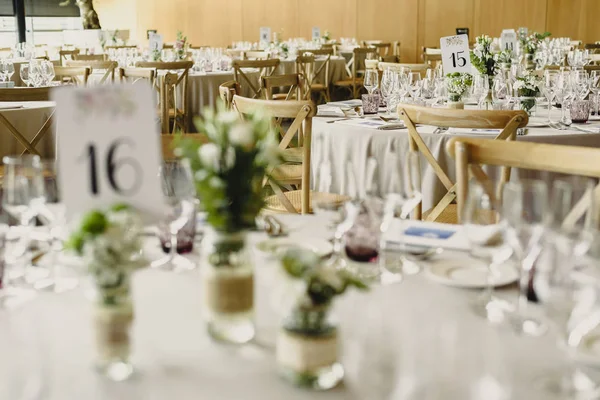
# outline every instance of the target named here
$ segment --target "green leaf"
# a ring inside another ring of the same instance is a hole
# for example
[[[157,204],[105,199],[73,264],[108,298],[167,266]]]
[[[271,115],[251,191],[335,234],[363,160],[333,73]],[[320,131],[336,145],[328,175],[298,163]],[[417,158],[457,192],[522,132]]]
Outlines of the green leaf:
[[[81,232],[90,234],[95,235],[102,233],[105,231],[108,224],[105,214],[97,210],[93,210],[88,213],[83,219],[81,225]]]
[[[65,244],[65,248],[75,251],[77,254],[81,255],[83,250],[83,247],[85,242],[85,238],[84,234],[80,232],[77,232],[72,234],[66,242]]]
[[[114,212],[125,211],[130,209],[131,208],[128,204],[124,203],[117,203],[112,206],[111,206],[110,210]]]

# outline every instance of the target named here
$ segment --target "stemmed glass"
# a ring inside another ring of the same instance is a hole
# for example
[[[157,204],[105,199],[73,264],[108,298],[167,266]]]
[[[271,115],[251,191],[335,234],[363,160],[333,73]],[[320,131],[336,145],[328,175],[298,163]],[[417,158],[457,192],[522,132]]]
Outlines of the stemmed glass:
[[[498,75],[494,81],[492,89],[492,100],[494,105],[497,105],[500,110],[504,109],[510,100],[509,97],[509,90],[508,85],[504,78]]]
[[[55,72],[53,63],[49,61],[43,61],[41,64],[41,68],[43,79],[45,85],[49,85],[52,80],[53,80],[55,76]]]
[[[547,326],[528,306],[529,298],[535,299],[535,292],[533,288],[533,281],[536,271],[536,264],[543,249],[546,232],[546,226],[548,210],[548,188],[545,182],[538,180],[523,180],[519,182],[510,182],[505,185],[503,190],[502,213],[508,224],[507,235],[508,241],[520,263],[519,296],[516,310],[510,316],[513,327],[517,333],[532,336],[540,336],[546,332]]]
[[[512,251],[506,240],[506,231],[507,225],[506,220],[501,218],[501,206],[494,193],[489,193],[483,185],[473,181],[469,186],[469,190],[463,212],[464,224],[464,229],[471,246],[471,255],[484,261],[488,268],[486,289],[482,296],[474,303],[474,309],[476,313],[492,322],[500,322],[504,319],[504,311],[510,311],[511,307],[507,302],[498,298],[493,295],[494,277],[498,268],[510,258]]]
[[[29,69],[29,65],[28,63],[24,63],[20,65],[20,75],[21,79],[26,85],[28,88],[30,85]]]
[[[418,103],[419,94],[422,88],[422,83],[421,76],[419,72],[408,72],[407,86],[414,103]]]
[[[195,268],[194,264],[178,254],[177,253],[178,234],[188,223],[192,218],[196,218],[196,213],[195,190],[192,173],[189,164],[184,161],[178,160],[165,162],[160,168],[159,173],[161,180],[163,192],[168,208],[168,210],[165,216],[165,221],[168,226],[170,237],[170,251],[166,258],[155,261],[151,263],[151,267],[162,267],[166,266],[176,271],[190,270]]]
[[[369,95],[372,95],[374,91],[378,88],[379,82],[379,78],[378,73],[376,70],[372,69],[367,69],[365,72],[364,78],[364,82],[363,84]]]
[[[0,67],[0,73],[2,73],[6,82],[10,81],[12,76],[14,73],[14,66],[13,62],[5,59]]]
[[[482,110],[483,103],[489,92],[489,80],[487,75],[476,75],[473,79],[473,94],[476,98],[478,102],[478,108]]]
[[[600,71],[595,70],[590,72],[590,90],[592,93],[594,98],[592,104],[594,105],[592,109],[592,115],[597,114],[600,108],[599,101],[599,97],[598,95],[600,90],[599,86],[600,82]]]
[[[542,92],[546,98],[548,102],[548,123],[550,124],[552,123],[551,118],[552,103],[555,97],[555,92],[557,81],[558,75],[558,71],[546,70],[544,73],[542,84],[539,86]]]
[[[394,93],[394,89],[396,77],[393,70],[389,69],[385,69],[382,76],[381,83],[381,93],[386,102],[387,108],[386,112],[389,116],[391,108],[390,101]]]

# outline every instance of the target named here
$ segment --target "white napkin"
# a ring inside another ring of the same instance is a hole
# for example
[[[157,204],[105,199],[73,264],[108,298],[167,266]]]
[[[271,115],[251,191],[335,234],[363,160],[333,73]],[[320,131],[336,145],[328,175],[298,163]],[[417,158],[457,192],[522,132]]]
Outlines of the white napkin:
[[[491,135],[495,136],[499,134],[501,131],[500,129],[481,129],[461,128],[451,128],[446,132],[451,134],[474,135]]]
[[[317,115],[319,116],[328,117],[344,117],[345,115],[341,109],[341,108],[333,106],[323,105],[319,105],[318,107],[318,111]]]

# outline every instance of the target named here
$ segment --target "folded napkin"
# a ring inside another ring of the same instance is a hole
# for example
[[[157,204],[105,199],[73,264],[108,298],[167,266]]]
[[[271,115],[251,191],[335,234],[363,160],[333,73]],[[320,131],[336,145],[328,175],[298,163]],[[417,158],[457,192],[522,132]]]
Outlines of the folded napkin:
[[[451,134],[474,135],[497,135],[502,131],[499,129],[480,129],[460,128],[451,128],[446,132]]]
[[[403,122],[389,122],[376,128],[379,130],[390,130],[405,129],[406,127]]]
[[[317,115],[319,116],[328,117],[344,117],[345,115],[341,108],[333,106],[323,105],[319,105],[318,107],[318,111]]]
[[[471,247],[462,226],[458,225],[419,221],[394,219],[387,231],[383,236],[384,241],[392,246],[409,245],[417,247],[437,247],[456,250],[467,250]]]

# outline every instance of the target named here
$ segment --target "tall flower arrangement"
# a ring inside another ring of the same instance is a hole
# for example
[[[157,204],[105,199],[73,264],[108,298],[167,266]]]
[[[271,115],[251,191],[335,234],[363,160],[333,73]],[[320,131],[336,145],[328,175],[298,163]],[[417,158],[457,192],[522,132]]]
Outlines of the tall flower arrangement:
[[[539,87],[540,82],[538,77],[533,73],[531,71],[527,71],[524,75],[517,77],[513,85],[513,89],[516,90],[521,100],[520,99],[521,108],[529,114],[531,114],[535,106],[536,102],[535,97],[539,95],[540,92]]]
[[[497,67],[496,63],[497,59],[492,50],[492,38],[486,35],[483,35],[476,38],[475,48],[470,53],[471,62],[480,74],[484,74],[488,76],[491,81],[496,72]]]
[[[174,49],[176,53],[176,56],[178,60],[185,60],[187,57],[187,46],[188,48],[187,40],[187,36],[184,36],[182,32],[178,30],[177,34],[176,39],[174,46]]]
[[[530,35],[526,37],[522,37],[520,40],[523,53],[532,55],[536,53],[536,52],[539,47],[541,41],[547,37],[552,36],[550,32],[539,33],[535,32]]]

